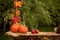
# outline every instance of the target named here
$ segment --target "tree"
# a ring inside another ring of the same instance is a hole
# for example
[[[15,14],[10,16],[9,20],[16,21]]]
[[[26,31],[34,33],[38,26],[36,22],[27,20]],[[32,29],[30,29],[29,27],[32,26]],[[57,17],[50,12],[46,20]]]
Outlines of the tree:
[[[21,23],[24,24],[28,26],[29,30],[31,30],[31,29],[38,29],[40,26],[51,26],[52,25],[52,26],[56,26],[57,23],[59,22],[60,19],[60,5],[59,4],[60,4],[60,1],[59,0],[22,0],[23,1],[23,6],[20,9],[21,10],[21,15],[20,16],[21,17]],[[11,19],[11,16],[13,13],[15,11],[13,10],[13,0],[4,0],[4,2],[2,0],[0,0],[0,7],[1,9],[0,9],[0,12],[1,14],[0,14],[2,18],[0,19],[1,20],[0,22],[1,25],[3,21],[4,21],[4,24],[3,24],[5,28],[8,23],[8,20]],[[4,19],[4,20],[3,19]],[[2,20],[3,20],[3,21]],[[2,25],[1,26],[2,26]]]

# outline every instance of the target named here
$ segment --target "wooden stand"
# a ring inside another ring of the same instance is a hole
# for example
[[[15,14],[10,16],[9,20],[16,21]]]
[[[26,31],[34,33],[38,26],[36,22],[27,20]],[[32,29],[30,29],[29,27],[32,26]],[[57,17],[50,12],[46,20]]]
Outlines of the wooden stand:
[[[54,32],[41,32],[38,34],[31,34],[31,32],[25,33],[27,34],[18,33],[14,33],[10,31],[8,32],[6,32],[5,35],[10,36],[14,39],[12,40],[60,40],[60,34],[58,34]]]

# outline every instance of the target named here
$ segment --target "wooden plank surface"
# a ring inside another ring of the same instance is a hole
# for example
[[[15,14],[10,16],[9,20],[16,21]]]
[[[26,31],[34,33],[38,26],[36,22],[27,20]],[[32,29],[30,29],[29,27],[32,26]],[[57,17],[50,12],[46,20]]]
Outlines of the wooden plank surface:
[[[30,32],[25,33],[27,34],[18,33],[14,33],[10,31],[8,32],[7,32],[4,34],[10,36],[14,37],[25,36],[60,36],[60,34],[58,34],[54,32],[40,32],[37,34],[33,34]]]

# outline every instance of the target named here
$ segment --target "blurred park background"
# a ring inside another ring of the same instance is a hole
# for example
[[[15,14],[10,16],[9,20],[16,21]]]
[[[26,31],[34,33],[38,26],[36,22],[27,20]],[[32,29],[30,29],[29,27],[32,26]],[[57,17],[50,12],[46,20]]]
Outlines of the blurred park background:
[[[32,29],[38,29],[43,32],[48,31],[46,32],[50,32],[54,31],[54,27],[56,27],[59,23],[60,25],[60,0],[22,0],[23,2],[23,6],[20,8],[19,9],[21,13],[20,14],[21,20],[20,20],[22,24],[25,24],[29,29],[30,32]],[[11,37],[8,37],[3,34],[8,31],[9,31],[9,20],[10,20],[12,15],[14,11],[13,7],[14,3],[14,0],[0,0],[0,40],[12,40]]]

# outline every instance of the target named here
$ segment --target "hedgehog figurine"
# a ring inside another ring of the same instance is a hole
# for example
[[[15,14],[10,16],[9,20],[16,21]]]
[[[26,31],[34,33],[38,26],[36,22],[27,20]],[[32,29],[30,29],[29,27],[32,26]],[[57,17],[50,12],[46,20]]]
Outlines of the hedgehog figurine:
[[[56,27],[55,26],[54,30],[56,33],[60,33],[60,25]]]

